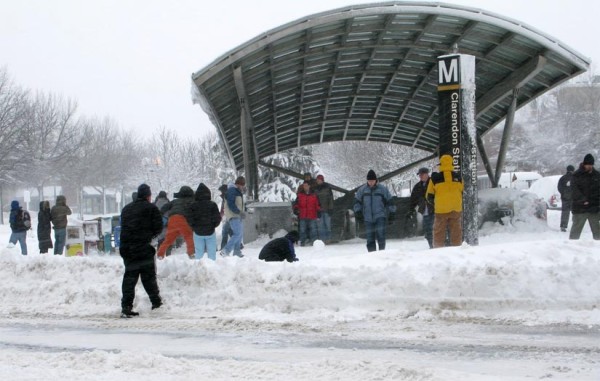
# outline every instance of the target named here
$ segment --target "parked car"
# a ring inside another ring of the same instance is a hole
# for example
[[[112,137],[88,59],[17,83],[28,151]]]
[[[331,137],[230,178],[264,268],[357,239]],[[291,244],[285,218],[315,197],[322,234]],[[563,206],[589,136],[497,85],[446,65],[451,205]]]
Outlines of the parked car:
[[[546,204],[548,209],[560,209],[562,205],[560,194],[557,189],[559,178],[560,180],[561,175],[552,175],[554,176],[549,176],[539,179],[532,184],[528,191],[536,194],[540,198],[544,200]]]
[[[522,190],[506,188],[492,188],[490,189],[480,190],[478,193],[479,204],[478,208],[479,228],[486,222],[497,222],[501,224],[508,222],[513,223],[519,221],[527,223],[547,220],[547,203],[534,193]]]

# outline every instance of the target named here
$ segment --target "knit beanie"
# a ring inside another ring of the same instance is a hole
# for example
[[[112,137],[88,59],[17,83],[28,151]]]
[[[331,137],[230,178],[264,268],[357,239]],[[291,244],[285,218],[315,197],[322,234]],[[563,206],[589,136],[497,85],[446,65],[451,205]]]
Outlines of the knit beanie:
[[[584,165],[594,165],[595,160],[593,156],[589,153],[585,155],[583,162]]]
[[[377,180],[377,177],[374,171],[374,170],[370,169],[367,175],[367,180]]]

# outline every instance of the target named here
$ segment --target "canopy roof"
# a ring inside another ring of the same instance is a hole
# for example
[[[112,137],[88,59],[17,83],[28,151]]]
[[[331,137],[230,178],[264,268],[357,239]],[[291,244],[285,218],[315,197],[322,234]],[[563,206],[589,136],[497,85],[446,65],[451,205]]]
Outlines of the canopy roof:
[[[477,9],[441,3],[387,2],[346,7],[305,17],[264,33],[232,50],[192,76],[195,102],[200,103],[215,125],[236,168],[244,167],[244,156],[255,164],[262,158],[290,148],[326,142],[356,140],[401,144],[434,153],[438,146],[437,57],[454,52],[476,56],[476,121],[478,134],[484,134],[506,117],[514,89],[518,89],[517,107],[521,107],[536,97],[563,82],[587,70],[590,60],[557,40],[517,21]]]

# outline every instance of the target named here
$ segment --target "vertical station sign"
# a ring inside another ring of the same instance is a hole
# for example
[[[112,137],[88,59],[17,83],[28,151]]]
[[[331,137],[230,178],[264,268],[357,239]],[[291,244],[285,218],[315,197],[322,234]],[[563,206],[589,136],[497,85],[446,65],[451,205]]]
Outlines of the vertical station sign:
[[[475,112],[475,56],[461,54],[455,54],[438,57],[439,142],[440,156],[447,154],[453,157],[454,170],[460,173],[464,182],[463,203],[463,233],[464,241],[471,245],[478,245],[477,186],[477,158]]]

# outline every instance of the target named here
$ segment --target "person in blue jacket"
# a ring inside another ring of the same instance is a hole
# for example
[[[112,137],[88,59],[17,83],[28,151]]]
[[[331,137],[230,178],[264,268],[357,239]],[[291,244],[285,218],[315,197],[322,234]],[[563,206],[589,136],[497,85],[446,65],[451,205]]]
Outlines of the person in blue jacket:
[[[387,187],[379,183],[375,173],[371,168],[367,175],[367,183],[360,187],[355,196],[354,210],[356,219],[360,222],[364,222],[365,226],[367,242],[367,248],[369,252],[377,250],[376,241],[380,250],[385,250],[386,242],[386,221],[391,224],[395,219],[396,208],[392,201],[392,197]]]

